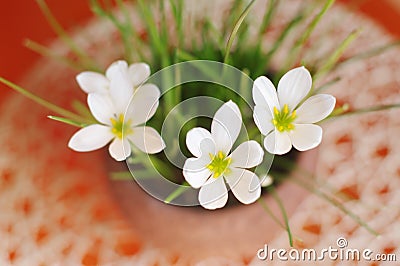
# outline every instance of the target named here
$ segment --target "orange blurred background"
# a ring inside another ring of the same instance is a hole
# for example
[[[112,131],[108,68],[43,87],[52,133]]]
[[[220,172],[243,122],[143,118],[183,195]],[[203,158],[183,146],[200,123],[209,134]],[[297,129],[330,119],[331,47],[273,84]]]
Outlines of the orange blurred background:
[[[23,41],[28,38],[44,44],[49,42],[55,37],[55,33],[51,29],[41,12],[35,0],[26,0],[10,1],[2,1],[0,20],[1,39],[0,46],[0,76],[4,77],[15,82],[20,78],[39,57],[38,55],[23,46]],[[387,28],[391,32],[400,37],[400,29],[398,20],[400,17],[400,0],[386,0],[382,1],[370,0],[339,0],[348,4],[351,7],[358,8],[363,12],[372,17]],[[72,29],[85,21],[92,15],[87,1],[83,0],[71,0],[67,1],[51,0],[46,0],[49,6],[62,25],[67,29]],[[0,97],[10,91],[0,84]]]

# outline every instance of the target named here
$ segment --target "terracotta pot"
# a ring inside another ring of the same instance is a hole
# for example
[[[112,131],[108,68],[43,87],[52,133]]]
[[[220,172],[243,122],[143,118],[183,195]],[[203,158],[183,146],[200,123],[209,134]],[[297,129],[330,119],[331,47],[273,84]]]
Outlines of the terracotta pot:
[[[0,151],[0,204],[1,208],[0,237],[7,241],[0,241],[0,262],[24,265],[56,264],[67,265],[105,265],[110,263],[118,265],[160,265],[196,263],[200,265],[219,265],[224,262],[229,265],[266,263],[255,258],[257,250],[267,244],[274,248],[288,248],[287,233],[272,221],[259,204],[208,212],[204,210],[167,206],[148,196],[132,182],[112,181],[108,179],[108,158],[103,151],[86,154],[78,154],[68,150],[66,144],[75,129],[46,119],[48,112],[18,95],[11,95],[2,106],[0,141],[3,147]],[[400,131],[399,110],[349,117],[324,123],[324,140],[317,151],[302,154],[303,165],[314,172],[317,189],[346,195],[348,200],[342,203],[382,235],[378,238],[326,201],[289,182],[283,184],[278,188],[290,216],[290,222],[297,246],[323,248],[336,245],[337,237],[345,237],[352,248],[370,248],[376,253],[383,252],[392,253],[396,251],[400,239],[398,206],[400,201],[397,191],[400,186],[400,161],[396,156],[400,147],[397,136]],[[399,50],[393,50],[382,55],[345,65],[329,75],[333,77],[340,76],[341,80],[328,90],[342,102],[349,102],[354,108],[400,102],[397,69],[400,64]],[[364,31],[349,49],[348,56],[389,41],[391,37],[367,19],[337,5],[324,19],[311,38],[312,46],[303,57],[309,62],[324,55],[340,43],[352,29],[361,25]],[[76,73],[53,61],[42,59],[25,77],[21,84],[50,100],[67,107],[74,98],[85,100],[74,80]],[[82,47],[89,49],[104,66],[120,57],[122,48],[115,44],[115,32],[109,24],[95,20],[75,34]],[[291,5],[280,9],[272,31],[265,35],[264,42],[267,47],[301,1],[291,1]],[[205,12],[218,21],[218,12],[225,10],[227,1],[218,1],[218,8],[214,7]],[[276,67],[284,60],[289,48],[288,44],[284,44],[273,61]],[[262,14],[263,5],[261,1],[254,10],[253,18],[256,22]],[[65,50],[59,42],[53,45],[59,51]],[[276,205],[273,210],[279,215]]]

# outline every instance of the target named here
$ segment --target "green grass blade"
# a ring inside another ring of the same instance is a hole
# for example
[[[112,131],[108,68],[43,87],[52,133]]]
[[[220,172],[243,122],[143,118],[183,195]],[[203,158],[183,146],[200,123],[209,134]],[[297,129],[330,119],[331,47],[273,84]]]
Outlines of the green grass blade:
[[[354,115],[356,115],[368,113],[381,111],[393,109],[400,108],[400,103],[395,103],[397,104],[381,105],[372,107],[364,108],[357,109],[352,111],[342,112],[338,114],[327,117],[329,118],[337,118],[345,116]]]
[[[305,182],[301,180],[296,178],[292,178],[291,181],[299,185],[310,192],[321,198],[325,200],[340,210],[351,218],[361,226],[374,235],[377,236],[380,234],[373,229],[357,215],[352,212],[345,207],[344,208],[343,204],[334,198],[319,190],[311,187],[311,185],[310,185]]]
[[[282,214],[284,220],[285,228],[287,232],[290,246],[293,247],[293,239],[291,231],[287,214],[286,210],[282,201],[278,194],[276,192],[273,186],[270,186],[267,190],[272,196],[278,205]]]
[[[276,53],[277,51],[282,45],[286,38],[289,34],[300,22],[304,20],[305,16],[301,13],[289,21],[288,23],[276,40],[271,48],[267,53],[264,60],[265,63],[263,64],[261,69],[264,71],[269,67],[270,62],[272,58]],[[276,75],[275,80],[278,80],[280,77],[280,75]]]
[[[184,43],[183,21],[183,14],[184,4],[183,0],[169,0],[172,10],[172,14],[173,14],[176,27],[177,34],[178,38],[178,49],[182,47]]]
[[[360,30],[355,30],[350,33],[342,42],[335,51],[331,54],[326,61],[319,69],[315,74],[313,78],[315,80],[314,81],[318,79],[326,74],[332,70],[337,62],[338,62],[340,58],[349,45],[357,38],[360,32]]]
[[[302,47],[306,46],[305,45],[308,41],[312,33],[322,18],[334,3],[336,1],[334,0],[326,0],[325,4],[324,5],[320,11],[312,20],[298,40],[294,43],[293,47],[290,50],[289,55],[284,65],[286,69],[287,69],[296,62],[297,58]]]
[[[61,117],[49,115],[50,116],[46,116],[50,119],[60,122],[77,127],[83,128],[81,127],[85,127],[89,124],[84,124],[73,120]]]
[[[122,181],[138,179],[144,179],[157,178],[153,173],[148,171],[145,169],[141,170],[135,170],[134,173],[138,176],[133,176],[133,175],[130,171],[112,172],[111,171],[110,176],[111,180],[118,181]]]
[[[276,224],[278,224],[281,228],[286,230],[286,226],[279,220],[273,212],[268,206],[264,200],[264,198],[260,197],[258,200],[258,201],[263,208],[267,213],[273,220]]]
[[[318,13],[307,27],[303,34],[302,35],[295,44],[296,45],[292,48],[296,49],[301,46],[305,44],[309,39],[312,33],[315,29],[318,24],[321,20],[322,18],[327,12],[333,4],[334,4],[335,0],[327,0],[324,5],[320,12]]]
[[[315,184],[310,184],[310,182],[303,180],[299,177],[304,175],[309,177],[308,179],[312,182],[315,180],[314,175],[308,171],[301,168],[293,162],[286,161],[283,167],[293,167],[298,175],[295,177],[287,179],[289,181],[300,186],[306,190],[312,193],[321,198],[340,210],[351,218],[357,223],[368,231],[374,235],[378,235],[378,233],[374,230],[365,222],[358,216],[345,207],[344,207],[342,203],[330,196],[324,192],[314,187]],[[276,180],[281,180],[285,178],[285,177],[277,175],[273,175]]]
[[[74,100],[71,105],[73,110],[79,115],[85,118],[89,121],[91,121],[95,122],[96,120],[92,114],[88,106],[81,102],[77,100]]]
[[[49,110],[54,112],[69,119],[77,121],[83,121],[82,117],[78,116],[78,115],[58,106],[52,103],[47,101],[40,97],[13,83],[1,77],[0,78],[0,82],[24,96],[38,104],[48,109]]]
[[[66,45],[70,48],[73,53],[75,53],[84,66],[88,69],[97,69],[96,65],[88,55],[78,47],[78,46],[66,32],[56,19],[54,15],[53,15],[45,1],[46,0],[36,0],[36,1],[42,12],[44,16],[53,30]]]
[[[236,22],[232,31],[228,39],[225,51],[224,61],[222,61],[226,64],[228,63],[229,57],[233,43],[238,33],[240,27],[244,21],[250,10],[255,1],[256,0],[252,0],[247,6],[243,12]]]
[[[339,77],[337,77],[333,79],[324,84],[318,88],[317,87],[314,91],[314,94],[316,94],[322,91],[327,89],[341,80],[341,78]]]
[[[357,61],[373,57],[384,53],[387,51],[400,46],[400,40],[398,40],[375,48],[373,48],[365,52],[360,53],[343,60],[336,65],[335,69],[342,66],[343,65]]]
[[[169,204],[170,203],[175,199],[181,195],[187,190],[190,188],[190,187],[187,182],[184,182],[180,187],[175,190],[170,194],[167,197],[163,202]]]
[[[270,0],[268,4],[267,11],[264,16],[263,19],[263,20],[260,26],[258,36],[258,43],[262,42],[261,41],[262,36],[264,35],[270,25],[275,13],[277,9],[277,6],[279,1],[275,0]]]
[[[24,45],[25,47],[38,54],[44,57],[48,57],[60,62],[75,70],[82,71],[83,67],[78,63],[72,60],[65,56],[55,54],[52,50],[34,41],[27,39],[29,40],[25,40]]]

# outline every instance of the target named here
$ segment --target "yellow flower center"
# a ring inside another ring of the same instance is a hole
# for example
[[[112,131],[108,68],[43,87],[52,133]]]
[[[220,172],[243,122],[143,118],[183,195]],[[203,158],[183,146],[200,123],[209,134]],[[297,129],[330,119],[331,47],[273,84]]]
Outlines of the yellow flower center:
[[[213,174],[213,178],[217,178],[222,175],[222,174],[227,173],[230,171],[229,166],[231,163],[231,158],[227,158],[227,156],[221,151],[219,151],[216,155],[210,154],[209,155],[211,159],[211,163],[207,165],[207,167]]]
[[[289,108],[287,104],[286,103],[280,111],[277,107],[274,107],[274,117],[272,120],[272,122],[276,129],[281,132],[288,131],[290,131],[294,129],[294,127],[293,123],[297,116],[296,117],[296,113],[295,109],[294,111],[290,113]]]
[[[111,130],[114,135],[120,139],[122,139],[122,135],[128,135],[132,133],[133,133],[133,131],[131,127],[131,120],[125,121],[125,124],[124,121],[124,115],[122,114],[120,114],[117,119],[111,118],[110,119],[112,125],[112,129]]]

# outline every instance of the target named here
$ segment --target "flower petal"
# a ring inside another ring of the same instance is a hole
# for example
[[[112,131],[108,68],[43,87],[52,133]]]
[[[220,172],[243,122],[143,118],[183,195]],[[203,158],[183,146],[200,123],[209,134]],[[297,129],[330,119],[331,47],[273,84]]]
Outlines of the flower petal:
[[[203,157],[201,158],[190,158],[186,160],[184,165],[183,168],[183,175],[186,181],[194,188],[199,188],[204,185],[204,184],[211,175],[212,174],[210,170],[206,167],[209,163],[210,160],[204,160],[207,159]]]
[[[297,115],[296,123],[304,123],[309,124],[318,122],[327,117],[333,110],[335,106],[336,100],[333,96],[326,94],[318,94],[313,96],[312,96],[305,101],[296,111]]]
[[[273,108],[276,107],[280,110],[280,105],[278,101],[277,92],[274,85],[273,84],[267,77],[263,76],[257,78],[254,82],[252,91],[253,97],[253,101],[254,101],[256,105],[261,105],[267,107],[269,107],[269,109],[271,113],[273,112]]]
[[[257,105],[254,107],[253,118],[255,122],[262,135],[266,136],[271,131],[274,129],[274,125],[272,123],[272,115],[268,107],[261,105]]]
[[[311,88],[312,84],[312,80],[311,75],[308,70],[304,67],[300,67],[293,69],[288,72],[283,76],[279,82],[278,87],[278,95],[279,101],[281,105],[288,104],[290,110],[293,110],[304,98],[309,92]]]
[[[87,100],[89,108],[92,114],[96,120],[102,123],[107,125],[111,125],[111,121],[110,119],[114,117],[116,111],[112,102],[110,98],[107,94],[94,93],[90,93],[88,96]]]
[[[293,126],[295,126],[294,130],[289,133],[289,135],[293,145],[297,150],[301,151],[305,151],[314,148],[320,144],[322,139],[322,129],[320,126],[311,124],[296,124]]]
[[[165,144],[162,138],[159,134],[154,128],[145,126],[146,127],[137,127],[133,128],[133,133],[128,135],[127,138],[137,147],[142,151],[146,153],[151,154],[157,153],[161,151],[165,148]]]
[[[113,64],[107,71],[107,75],[110,76],[110,86],[109,90],[113,103],[114,103],[118,113],[123,114],[126,110],[128,106],[130,100],[134,92],[133,87],[130,81],[126,66],[126,62],[122,61],[117,61],[119,62]]]
[[[128,73],[128,66],[127,62],[122,60],[119,60],[114,62],[107,68],[106,72],[106,76],[109,80],[113,79],[118,72],[123,71],[124,73]]]
[[[109,148],[109,152],[112,157],[116,160],[118,161],[122,161],[129,157],[131,153],[131,148],[129,143],[126,139],[124,140],[118,139],[120,138],[115,138],[113,142],[110,144]]]
[[[96,150],[105,146],[114,136],[111,131],[109,127],[102,125],[94,124],[83,128],[76,132],[71,138],[68,144],[69,147],[75,151],[84,152]]]
[[[261,188],[260,184],[259,179],[256,174],[247,170],[243,169],[232,168],[230,174],[226,176],[226,180],[234,195],[241,203],[245,204],[249,204],[254,202],[260,197],[261,193]]]
[[[148,64],[144,63],[134,63],[136,64],[131,64],[128,69],[129,76],[131,80],[133,87],[136,87],[144,82],[150,75],[150,68]]]
[[[157,86],[153,84],[145,84],[136,89],[132,98],[127,111],[126,117],[129,118],[134,126],[142,124],[148,121],[155,113],[158,107],[159,103],[160,92]]]
[[[254,167],[258,165],[262,162],[264,154],[264,152],[261,146],[256,141],[252,140],[251,141],[247,141],[241,144],[234,150],[230,156],[232,159],[231,167],[245,168],[250,168]]]
[[[241,129],[242,119],[240,111],[237,105],[233,101],[229,101],[223,104],[217,111],[213,119],[211,127],[211,134],[215,142],[216,147],[218,151],[222,151],[227,154],[231,149],[239,134]]]
[[[264,146],[267,151],[272,154],[282,155],[290,151],[292,144],[288,134],[285,132],[280,132],[276,130],[267,135],[264,141]]]
[[[106,93],[108,90],[109,84],[109,80],[103,75],[99,73],[89,71],[85,71],[77,75],[76,78],[77,82],[82,90],[87,93]]]
[[[212,210],[225,206],[228,199],[228,192],[222,176],[216,179],[211,177],[200,189],[198,198],[200,203],[204,208]]]
[[[186,136],[186,145],[188,149],[193,155],[197,157],[201,157],[202,153],[201,148],[201,144],[204,139],[212,139],[211,133],[207,130],[203,128],[199,127],[195,128],[194,128],[189,131],[188,132]]]

